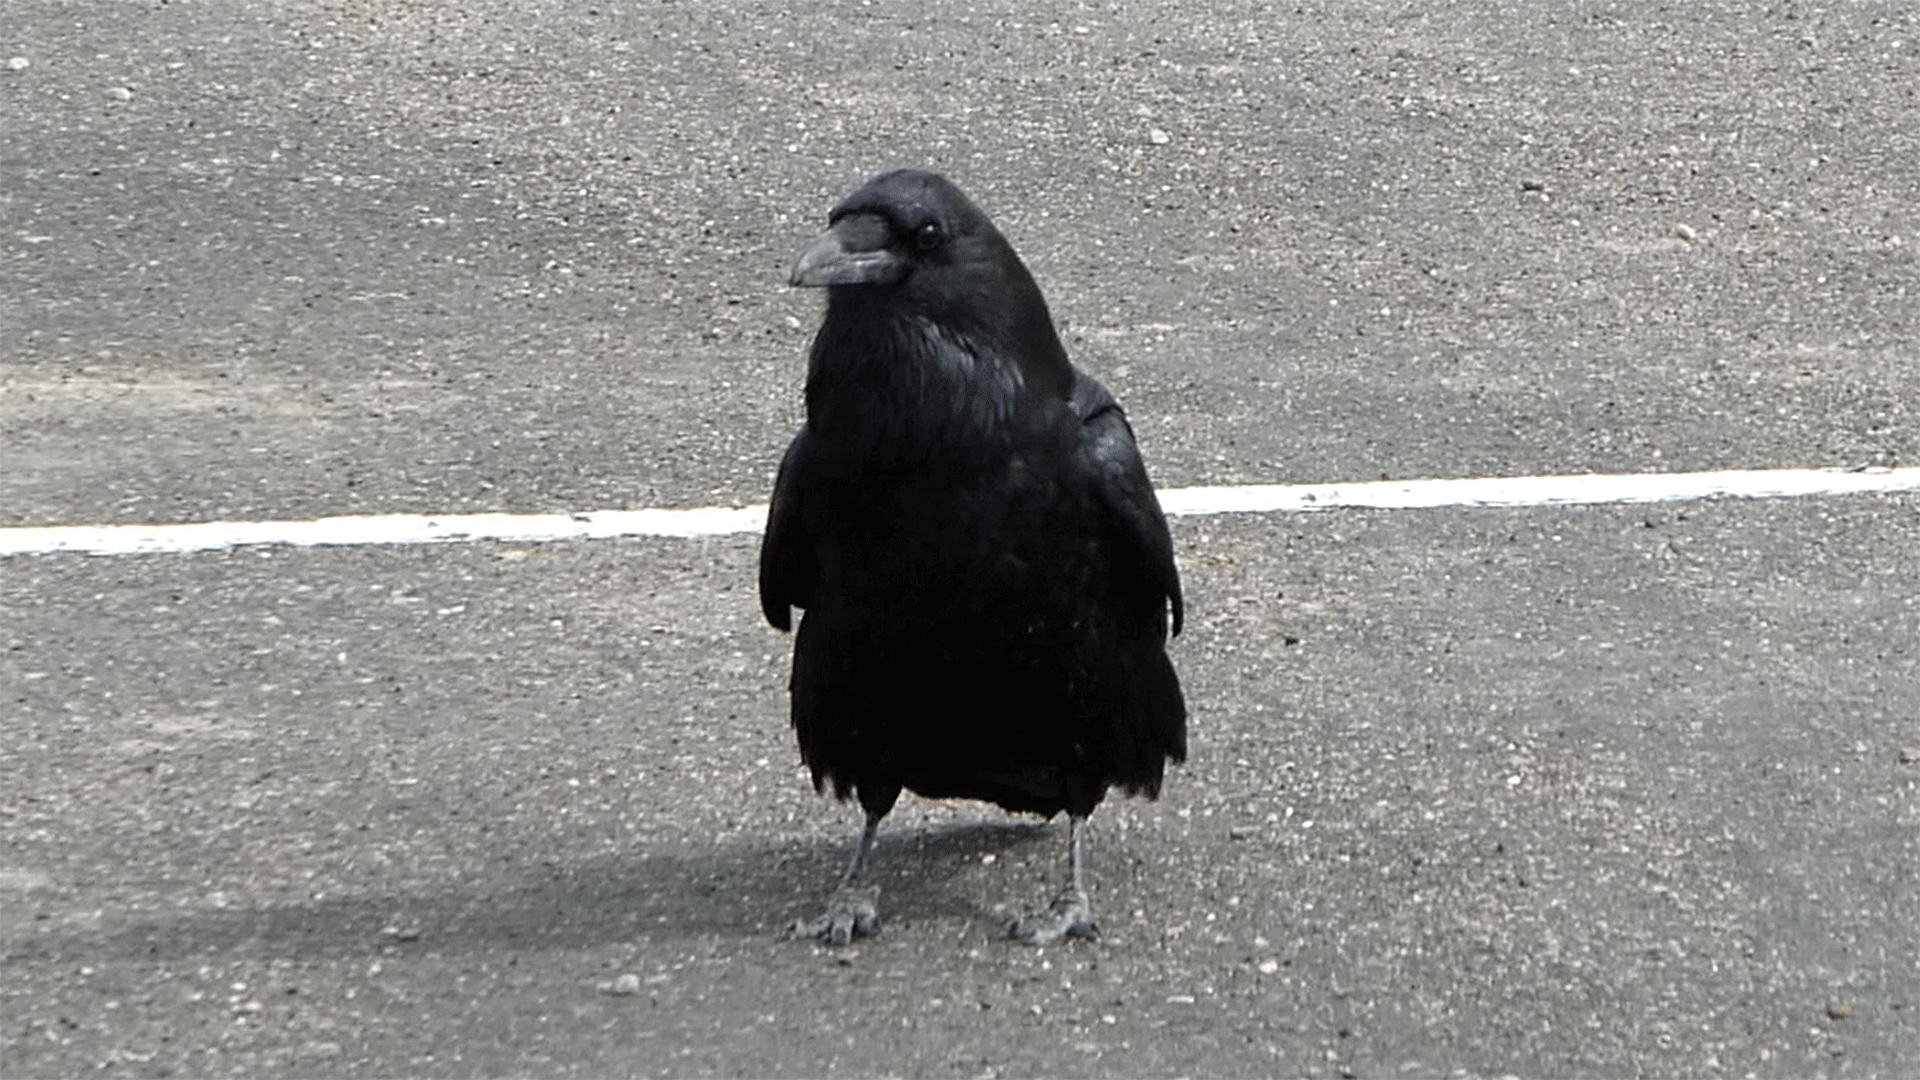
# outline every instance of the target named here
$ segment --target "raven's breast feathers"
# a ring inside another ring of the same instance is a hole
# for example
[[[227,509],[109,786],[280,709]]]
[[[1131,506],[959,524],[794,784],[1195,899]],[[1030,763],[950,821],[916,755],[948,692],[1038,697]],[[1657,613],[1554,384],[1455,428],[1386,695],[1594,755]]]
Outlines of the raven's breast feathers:
[[[793,720],[817,784],[830,778],[838,795],[863,787],[987,798],[1014,808],[1086,813],[1111,784],[1153,794],[1167,760],[1185,756],[1185,709],[1164,642],[1183,622],[1183,602],[1170,534],[1124,414],[1104,387],[1069,364],[1036,283],[1000,233],[955,187],[931,173],[901,172],[881,176],[834,209],[831,229],[800,254],[792,280],[828,288],[827,311],[808,361],[807,421],[782,459],[762,549],[759,592],[768,621],[786,630],[794,607],[804,608],[792,679]]]

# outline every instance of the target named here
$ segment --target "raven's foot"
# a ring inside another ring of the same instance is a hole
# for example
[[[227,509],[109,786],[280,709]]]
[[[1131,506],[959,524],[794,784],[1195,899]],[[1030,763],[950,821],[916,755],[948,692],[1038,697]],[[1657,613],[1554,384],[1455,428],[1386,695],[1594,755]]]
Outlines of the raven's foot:
[[[878,888],[847,884],[838,888],[829,899],[825,913],[811,921],[797,920],[789,929],[789,937],[820,940],[836,946],[843,946],[858,938],[877,934],[880,927],[877,911]]]
[[[1099,936],[1099,929],[1094,920],[1090,902],[1085,892],[1078,887],[1070,886],[1061,892],[1044,912],[1016,921],[1011,928],[1011,936],[1027,945],[1041,946],[1055,944],[1068,937],[1091,939]]]

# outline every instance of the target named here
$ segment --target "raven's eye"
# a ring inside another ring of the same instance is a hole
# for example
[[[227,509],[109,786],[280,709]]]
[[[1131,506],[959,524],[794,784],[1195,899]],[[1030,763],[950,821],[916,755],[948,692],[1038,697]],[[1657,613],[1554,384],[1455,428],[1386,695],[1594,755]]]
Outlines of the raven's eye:
[[[940,245],[943,239],[942,232],[938,224],[930,222],[920,227],[916,234],[915,241],[918,250],[924,252],[931,251]]]

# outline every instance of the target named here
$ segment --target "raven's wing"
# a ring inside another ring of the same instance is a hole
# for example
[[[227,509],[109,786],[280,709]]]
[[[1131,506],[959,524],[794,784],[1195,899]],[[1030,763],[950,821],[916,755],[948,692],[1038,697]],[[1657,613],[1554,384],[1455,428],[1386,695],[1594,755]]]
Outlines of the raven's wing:
[[[791,607],[811,607],[818,569],[812,542],[805,532],[801,509],[807,483],[809,444],[807,427],[800,428],[784,456],[777,475],[760,556],[759,589],[763,613],[771,625],[783,631],[791,630]]]
[[[1171,606],[1172,634],[1179,635],[1183,622],[1183,599],[1169,530],[1129,425],[1117,401],[1099,382],[1077,369],[1069,404],[1082,423],[1094,491],[1112,519],[1123,546],[1126,563],[1144,579],[1142,583],[1158,591]]]

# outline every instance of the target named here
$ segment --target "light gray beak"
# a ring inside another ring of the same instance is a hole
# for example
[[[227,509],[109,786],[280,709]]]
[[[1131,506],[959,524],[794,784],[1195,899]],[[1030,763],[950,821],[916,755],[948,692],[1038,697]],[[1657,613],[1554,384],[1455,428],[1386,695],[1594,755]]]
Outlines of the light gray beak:
[[[797,287],[821,287],[864,284],[885,285],[900,281],[907,269],[907,262],[890,248],[891,228],[886,219],[877,214],[857,213],[844,216],[802,250],[790,274],[790,285]]]

